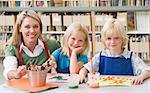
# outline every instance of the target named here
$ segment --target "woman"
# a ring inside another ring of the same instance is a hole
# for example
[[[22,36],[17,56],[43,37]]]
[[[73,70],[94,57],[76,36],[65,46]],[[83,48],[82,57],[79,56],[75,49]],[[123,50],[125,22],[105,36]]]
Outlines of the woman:
[[[18,15],[12,37],[11,38],[7,43],[4,52],[5,50],[5,58],[3,62],[4,68],[4,75],[6,79],[13,79],[20,78],[25,75],[20,73],[20,72],[25,69],[25,66],[22,66],[30,63],[39,65],[44,63],[46,60],[50,58],[50,53],[51,53],[56,49],[60,47],[60,45],[57,41],[53,40],[43,39],[42,36],[42,23],[40,18],[36,12],[31,10],[32,11],[23,11]]]

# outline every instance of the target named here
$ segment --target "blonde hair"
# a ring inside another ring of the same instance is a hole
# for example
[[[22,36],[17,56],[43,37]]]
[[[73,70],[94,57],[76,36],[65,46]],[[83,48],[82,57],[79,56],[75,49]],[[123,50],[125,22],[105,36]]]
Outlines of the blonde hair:
[[[17,18],[14,29],[13,34],[11,38],[8,42],[8,44],[13,45],[17,47],[20,45],[23,40],[22,37],[22,35],[19,30],[20,30],[20,26],[21,28],[22,23],[26,17],[30,17],[34,19],[39,22],[41,32],[42,34],[42,23],[40,18],[36,12],[32,10],[28,10],[30,11],[22,11],[17,17]],[[38,37],[42,39],[41,36],[41,35]]]
[[[81,33],[81,32],[85,35],[85,39],[84,50],[79,54],[84,55],[86,55],[88,53],[89,47],[89,43],[88,32],[87,28],[83,25],[77,22],[72,23],[70,26],[69,26],[65,32],[64,37],[63,35],[62,46],[62,54],[67,54],[67,56],[70,56],[69,51],[68,43],[67,43],[69,38],[73,32],[77,31],[77,32]]]
[[[108,20],[105,24],[102,30],[102,35],[101,33],[102,39],[101,37],[102,41],[102,42],[104,45],[106,49],[105,42],[106,36],[106,32],[115,33],[120,37],[121,37],[123,41],[122,46],[122,48],[123,50],[128,42],[128,37],[123,26],[124,25],[120,25],[122,24],[116,19],[115,19],[111,18],[113,19]]]

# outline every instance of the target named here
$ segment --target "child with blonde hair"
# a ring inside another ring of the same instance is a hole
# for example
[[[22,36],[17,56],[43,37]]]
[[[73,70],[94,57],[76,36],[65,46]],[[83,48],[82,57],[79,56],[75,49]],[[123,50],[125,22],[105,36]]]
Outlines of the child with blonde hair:
[[[88,62],[87,53],[89,48],[88,31],[85,26],[77,22],[76,22],[74,23],[73,23],[69,26],[65,32],[62,42],[62,48],[55,50],[52,54],[52,56],[57,65],[57,69],[56,67],[57,72],[62,73],[69,73],[73,74],[78,73],[81,68],[82,68],[83,64],[87,63]]]
[[[84,66],[80,71],[81,81],[82,83],[84,79],[85,80],[87,73],[90,72],[94,71],[95,72],[99,72],[101,76],[102,75],[125,75],[136,76],[133,81],[133,84],[138,85],[138,84],[142,84],[144,80],[150,77],[150,67],[147,66],[137,55],[132,52],[125,49],[125,45],[126,46],[128,41],[128,37],[122,25],[116,20],[118,19],[109,19],[104,26],[102,30],[102,41],[105,47],[105,50],[101,51],[95,55],[92,59],[92,66],[90,62],[84,65]]]

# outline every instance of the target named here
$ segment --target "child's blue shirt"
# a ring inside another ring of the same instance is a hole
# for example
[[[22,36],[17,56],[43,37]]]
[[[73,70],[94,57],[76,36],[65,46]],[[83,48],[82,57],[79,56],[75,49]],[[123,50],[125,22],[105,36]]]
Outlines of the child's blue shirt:
[[[70,72],[69,69],[70,64],[70,60],[67,55],[62,54],[61,49],[59,49],[55,50],[52,54],[53,58],[54,57],[57,64],[57,72],[62,73],[69,73]],[[85,55],[77,55],[78,63],[79,61],[84,63],[84,64],[88,62],[88,57]]]

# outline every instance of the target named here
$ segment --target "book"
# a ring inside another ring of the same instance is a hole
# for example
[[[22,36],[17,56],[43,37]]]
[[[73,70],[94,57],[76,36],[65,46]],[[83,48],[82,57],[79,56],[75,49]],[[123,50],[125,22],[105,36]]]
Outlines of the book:
[[[136,29],[136,22],[135,13],[133,12],[127,12],[127,31],[135,31]]]
[[[137,31],[139,32],[143,32],[144,33],[145,32],[150,33],[150,25],[149,27],[150,21],[150,12],[146,12],[142,11],[144,12],[136,12],[136,17],[137,23],[136,21],[137,25]]]

